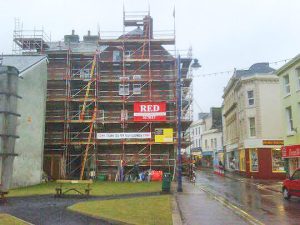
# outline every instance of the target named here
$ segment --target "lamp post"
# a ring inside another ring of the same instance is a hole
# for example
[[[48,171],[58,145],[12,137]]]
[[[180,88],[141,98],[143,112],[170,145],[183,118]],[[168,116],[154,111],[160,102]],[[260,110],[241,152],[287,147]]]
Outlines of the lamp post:
[[[178,74],[177,85],[177,103],[178,109],[177,107],[178,113],[177,112],[178,118],[178,135],[177,158],[177,186],[177,192],[181,192],[183,191],[182,186],[182,165],[181,146],[181,107],[182,103],[181,88],[182,87],[181,80],[181,60],[180,55],[178,55],[177,60],[177,70]],[[201,66],[200,64],[199,64],[197,59],[194,59],[194,61],[192,65],[190,66],[195,69],[202,67]]]

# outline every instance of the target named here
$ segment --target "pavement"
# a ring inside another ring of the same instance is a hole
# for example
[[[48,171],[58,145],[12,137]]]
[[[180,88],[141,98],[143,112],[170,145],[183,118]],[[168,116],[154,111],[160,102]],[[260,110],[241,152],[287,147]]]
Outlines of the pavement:
[[[263,180],[250,178],[246,178],[234,173],[229,172],[225,172],[225,176],[231,179],[236,180],[243,182],[247,182],[248,183],[256,186],[261,189],[265,189],[276,192],[281,193],[282,191],[282,187],[283,181],[281,180]],[[206,170],[209,171],[211,170]]]
[[[181,216],[182,222],[183,225],[232,225],[230,224],[239,225],[244,225],[249,224],[241,218],[230,209],[225,206],[214,200],[214,197],[208,194],[204,191],[193,184],[188,182],[183,182],[183,193],[175,193],[175,196]]]
[[[213,171],[208,170],[196,172],[196,182],[194,185],[185,179],[183,183],[183,193],[173,192],[178,205],[179,213],[181,217],[183,225],[223,225],[256,224],[260,225],[264,224],[281,225],[300,225],[300,198],[295,197],[288,201],[284,200],[281,193],[281,181],[268,181],[249,179],[238,176],[227,176],[223,177],[213,174]]]

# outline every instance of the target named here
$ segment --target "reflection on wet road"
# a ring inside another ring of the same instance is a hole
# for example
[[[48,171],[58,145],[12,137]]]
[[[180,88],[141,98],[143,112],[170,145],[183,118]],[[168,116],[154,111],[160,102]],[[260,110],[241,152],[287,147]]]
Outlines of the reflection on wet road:
[[[263,188],[250,179],[238,180],[226,177],[222,177],[215,175],[210,171],[199,171],[197,174],[196,188],[202,188],[212,194],[226,200],[258,220],[265,224],[278,224],[283,225],[287,224],[292,225],[300,225],[300,198],[295,197],[288,201],[283,199],[281,193],[276,192]],[[266,182],[263,186],[267,186]]]

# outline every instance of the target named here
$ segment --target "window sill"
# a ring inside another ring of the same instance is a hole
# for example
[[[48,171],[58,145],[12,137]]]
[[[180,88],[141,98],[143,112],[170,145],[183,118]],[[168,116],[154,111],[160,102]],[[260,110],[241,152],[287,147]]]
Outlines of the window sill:
[[[289,93],[287,94],[282,98],[287,98],[291,96],[291,93]]]

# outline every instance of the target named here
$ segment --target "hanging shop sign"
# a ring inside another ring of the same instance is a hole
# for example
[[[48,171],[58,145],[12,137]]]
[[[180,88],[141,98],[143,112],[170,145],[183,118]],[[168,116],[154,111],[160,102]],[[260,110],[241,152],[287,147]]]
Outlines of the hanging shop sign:
[[[150,122],[153,121],[166,121],[166,102],[135,102],[134,105],[134,120],[135,122],[144,121]]]
[[[284,145],[284,141],[282,140],[263,140],[263,145]]]
[[[155,143],[173,143],[173,129],[171,128],[158,128],[160,129],[155,129]]]
[[[282,152],[282,156],[283,158],[287,158],[300,157],[300,145],[293,145],[291,146],[284,146],[281,148]]]
[[[97,139],[150,139],[151,137],[151,132],[142,132],[138,133],[97,133]]]

